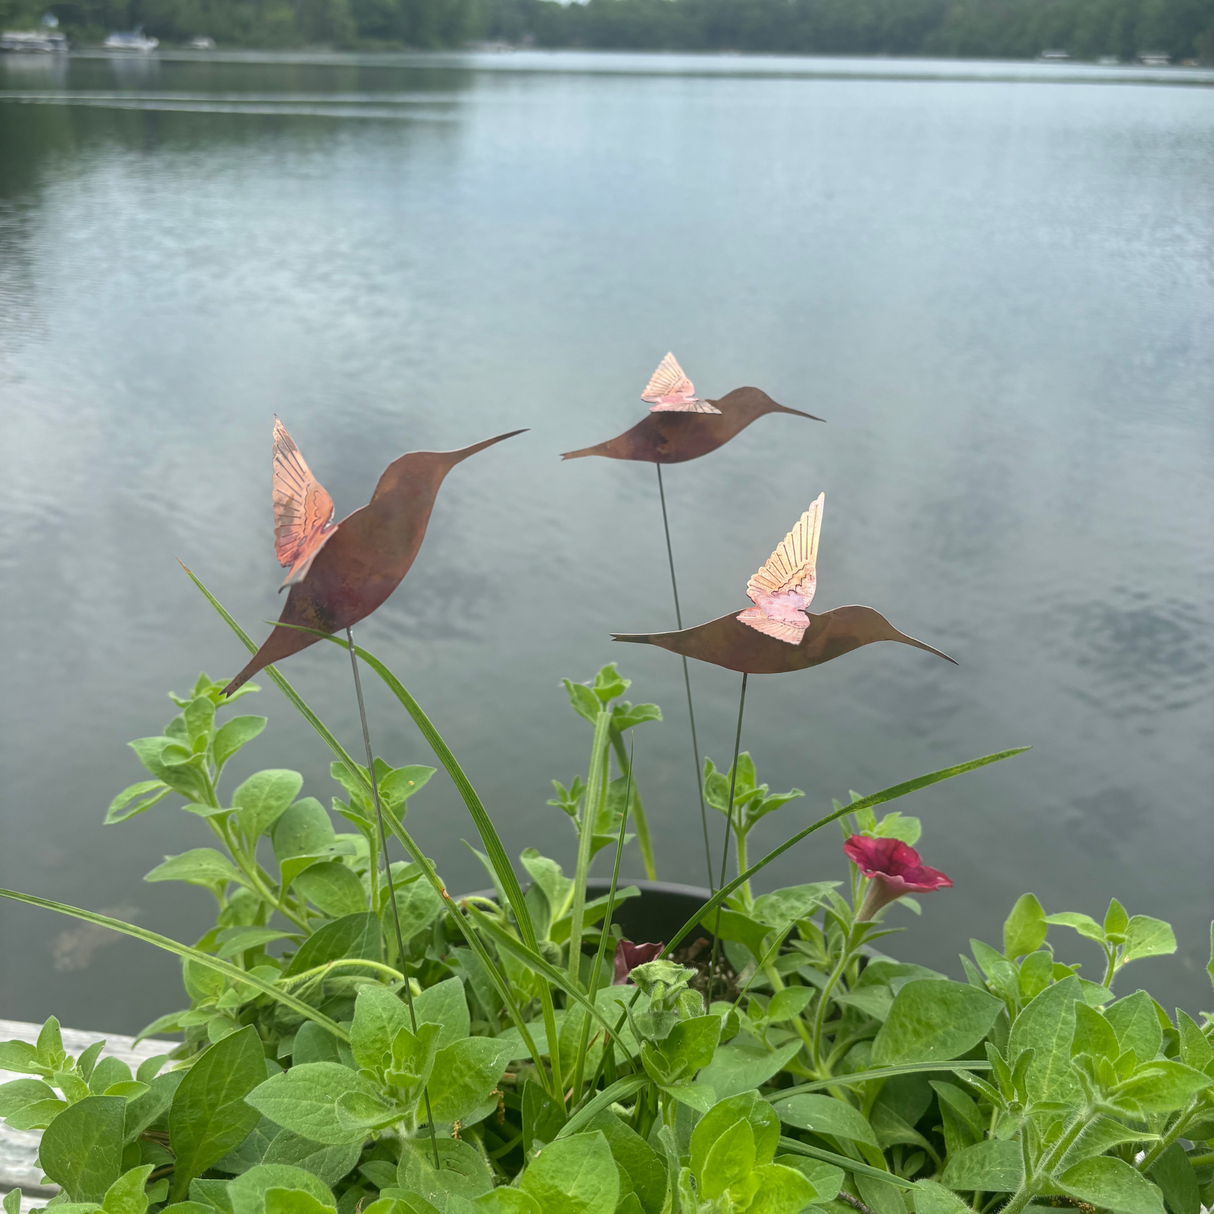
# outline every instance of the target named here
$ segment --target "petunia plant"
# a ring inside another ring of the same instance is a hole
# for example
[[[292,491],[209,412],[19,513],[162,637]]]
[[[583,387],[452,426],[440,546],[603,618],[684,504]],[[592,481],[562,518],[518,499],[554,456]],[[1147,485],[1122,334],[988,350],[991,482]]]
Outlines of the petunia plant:
[[[773,793],[746,752],[729,772],[705,763],[705,803],[732,817],[737,871],[671,936],[623,940],[614,913],[644,895],[619,879],[625,851],[634,847],[648,876],[657,868],[630,748],[661,710],[622,699],[630,684],[613,665],[564,688],[591,737],[584,768],[554,791],[551,816],[577,853],[572,873],[533,847],[511,862],[475,789],[426,714],[378,658],[356,649],[418,727],[432,754],[374,760],[386,830],[401,848],[387,880],[370,776],[275,669],[266,671],[334,753],[329,788],[306,788],[298,772],[268,767],[235,784],[225,767],[266,725],[219,695],[226,681],[201,675],[160,734],[131,744],[147,775],[113,799],[106,820],[117,825],[176,803],[206,842],[153,867],[146,879],[196,885],[212,898],[216,922],[191,946],[91,912],[8,891],[3,893],[144,939],[182,958],[183,1007],[150,1023],[143,1035],[179,1037],[135,1072],[97,1046],[69,1057],[53,1018],[34,1043],[0,1042],[0,1067],[21,1076],[0,1087],[0,1114],[13,1129],[42,1131],[40,1157],[55,1214],[792,1214],[994,1214],[1050,1205],[1133,1214],[1194,1214],[1214,1201],[1214,1042],[1210,1014],[1168,1013],[1145,991],[1125,987],[1126,966],[1177,948],[1169,925],[1111,903],[1103,919],[1047,910],[1029,893],[1012,907],[999,945],[973,940],[952,977],[915,962],[902,909],[953,884],[930,860],[919,820],[881,806],[1019,751],[1002,752],[813,810],[801,790]],[[474,823],[492,892],[454,898],[414,835],[426,829],[426,796],[440,766],[453,781]],[[763,888],[765,866],[834,821],[843,844],[819,850],[816,878],[781,889]],[[787,838],[757,861],[747,850],[753,825],[779,810]],[[595,856],[613,872],[606,896],[588,886]],[[723,947],[713,970],[708,937],[716,927]],[[953,870],[958,885],[980,876]]]

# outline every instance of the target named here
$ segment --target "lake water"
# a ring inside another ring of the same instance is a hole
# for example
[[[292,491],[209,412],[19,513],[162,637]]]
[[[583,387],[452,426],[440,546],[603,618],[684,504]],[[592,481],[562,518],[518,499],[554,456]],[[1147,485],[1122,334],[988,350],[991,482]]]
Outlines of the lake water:
[[[1212,491],[1214,487],[1214,90],[1212,73],[1007,65],[541,54],[263,58],[222,55],[0,60],[0,598],[7,627],[0,655],[0,882],[116,915],[190,941],[210,923],[211,896],[193,887],[139,883],[164,855],[209,842],[202,822],[163,805],[121,826],[102,826],[106,804],[142,773],[125,741],[158,732],[173,710],[164,692],[241,666],[245,653],[177,566],[180,557],[259,638],[279,608],[269,500],[269,428],[280,413],[342,515],[365,502],[384,464],[406,449],[456,447],[520,425],[531,431],[456,469],[443,488],[421,556],[406,582],[358,634],[403,677],[467,767],[513,854],[533,843],[572,866],[573,832],[546,799],[585,765],[590,737],[559,685],[614,659],[668,719],[637,732],[636,764],[664,879],[704,883],[680,663],[662,650],[612,645],[608,632],[674,627],[655,476],[650,466],[557,456],[612,436],[644,415],[638,390],[668,347],[710,397],[749,383],[828,422],[766,417],[719,452],[666,473],[673,539],[687,623],[745,606],[745,582],[820,489],[827,493],[816,608],[863,602],[959,659],[956,667],[904,646],[875,645],[813,671],[751,681],[743,741],[769,783],[808,791],[756,831],[756,854],[848,795],[1021,743],[1032,752],[900,803],[924,819],[923,857],[954,879],[891,948],[956,973],[970,933],[994,942],[1013,899],[1032,888],[1048,908],[1101,915],[1109,898],[1175,923],[1181,952],[1124,976],[1193,1011],[1207,1005],[1214,776]],[[176,963],[145,946],[9,903],[0,908],[0,1016],[128,1032],[181,1004]],[[442,774],[414,801],[409,823],[455,890],[483,887],[471,822]],[[235,778],[263,766],[297,767],[322,800],[334,793],[326,749],[263,678],[267,732],[232,765]],[[349,747],[359,739],[348,665],[340,651],[316,645],[283,669]],[[728,764],[739,679],[711,666],[692,669],[703,752]],[[843,875],[834,827],[793,849],[767,872],[767,886]],[[376,747],[395,765],[431,757],[394,700],[368,689]],[[1059,953],[1099,978],[1097,949],[1057,928]]]

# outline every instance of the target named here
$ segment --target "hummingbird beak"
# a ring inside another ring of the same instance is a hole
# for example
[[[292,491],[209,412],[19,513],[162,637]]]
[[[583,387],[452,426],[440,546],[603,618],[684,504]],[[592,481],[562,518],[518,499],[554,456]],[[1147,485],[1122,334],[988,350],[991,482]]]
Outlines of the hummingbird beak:
[[[815,420],[824,422],[826,420],[809,413],[781,405],[773,401],[774,411],[781,413],[789,414],[806,418],[811,420]]]
[[[502,441],[526,432],[530,428],[523,428],[496,436],[464,448],[449,453],[451,466],[452,466],[477,453]]]

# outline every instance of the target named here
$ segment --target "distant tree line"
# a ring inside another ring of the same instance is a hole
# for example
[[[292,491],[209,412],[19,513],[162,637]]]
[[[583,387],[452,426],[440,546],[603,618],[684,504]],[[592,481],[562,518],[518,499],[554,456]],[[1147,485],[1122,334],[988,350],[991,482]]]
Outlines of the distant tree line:
[[[1106,55],[1129,59],[1144,51],[1164,51],[1176,60],[1214,61],[1214,0],[598,0],[564,5],[553,0],[0,0],[0,25],[29,25],[49,7],[70,37],[81,43],[100,38],[110,30],[140,26],[169,44],[203,33],[228,46],[453,47],[480,40],[601,49],[738,51],[780,53],[1029,58],[1048,48],[1091,59]]]

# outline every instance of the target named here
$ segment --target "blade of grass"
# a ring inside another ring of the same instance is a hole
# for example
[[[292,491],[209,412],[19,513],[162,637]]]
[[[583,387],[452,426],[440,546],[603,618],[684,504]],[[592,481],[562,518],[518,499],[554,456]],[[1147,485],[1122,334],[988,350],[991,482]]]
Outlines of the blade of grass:
[[[104,915],[32,895],[0,888],[0,896],[33,906],[54,911],[127,935],[217,971],[232,980],[246,984],[314,1022],[347,1044],[350,1039],[348,1033],[332,1020],[302,1000],[251,974],[230,963],[151,931]]]
[[[881,1170],[839,1154],[815,1147],[782,1135],[779,1140],[779,1145],[782,1149],[824,1161],[842,1169],[884,1181],[897,1187],[913,1191],[919,1187],[915,1184],[894,1173]]]
[[[580,1109],[575,1112],[557,1134],[556,1139],[564,1138],[576,1133],[596,1115],[603,1110],[609,1108],[612,1103],[626,1099],[652,1082],[646,1074],[626,1076],[598,1093]]]
[[[354,778],[360,782],[369,798],[372,794],[370,782],[364,777],[362,769],[345,750],[330,731],[285,678],[271,664],[263,670],[343,763]],[[189,568],[181,565],[195,585],[251,653],[257,652],[256,644]],[[416,862],[424,856],[408,836],[398,822],[393,823],[393,815],[388,814],[389,822],[396,827],[395,832]],[[438,877],[426,862],[421,867],[432,885],[449,906],[454,905]],[[497,972],[479,940],[468,940],[484,965],[492,981],[497,978]],[[528,1036],[525,1022],[511,999],[503,1000],[508,1012],[514,1007],[517,1015],[512,1017],[524,1038]],[[554,1099],[560,1100],[563,1095],[558,1074],[550,1091]],[[336,638],[322,633],[316,634],[340,644]]]
[[[538,953],[538,941],[531,916],[517,877],[495,828],[477,793],[453,754],[422,708],[385,664],[361,647],[355,645],[355,652],[381,679],[410,715],[455,784],[473,820],[499,882],[505,893],[524,941],[532,951]],[[545,1028],[549,1036],[549,1055],[555,1075],[561,1075],[559,1051],[551,990],[542,986],[540,996]],[[289,625],[345,648],[338,637],[313,629]],[[560,1104],[564,1110],[564,1094],[560,1091]]]
[[[705,915],[723,903],[727,897],[770,863],[803,839],[832,822],[848,814],[899,798],[917,790],[1004,759],[1024,753],[1031,747],[1018,747],[930,773],[888,788],[841,808],[817,821],[791,837],[719,890],[705,904],[679,931],[667,945],[662,955],[670,955],[674,949],[688,934],[696,929]]]
[[[918,1062],[839,1075],[823,1080],[815,1081],[780,1090],[765,1097],[769,1102],[776,1103],[795,1095],[819,1091],[835,1087],[856,1086],[871,1080],[881,1080],[905,1074],[944,1071],[954,1072],[977,1071],[988,1071],[992,1069],[991,1062],[974,1060],[947,1062]]]

